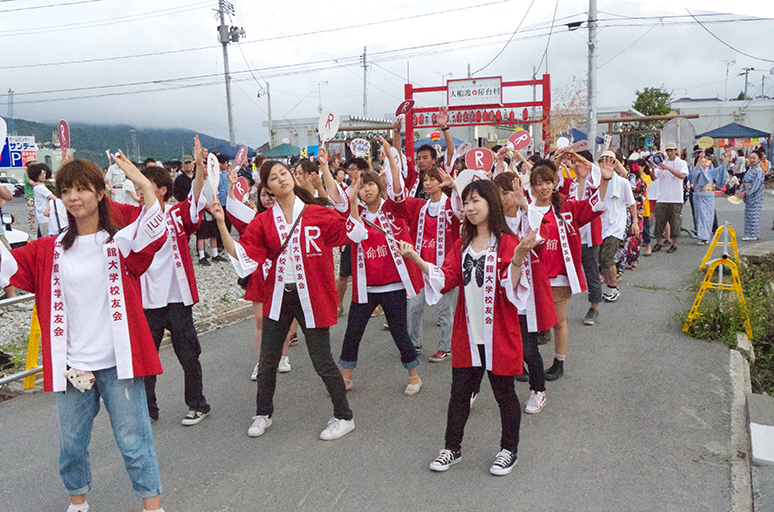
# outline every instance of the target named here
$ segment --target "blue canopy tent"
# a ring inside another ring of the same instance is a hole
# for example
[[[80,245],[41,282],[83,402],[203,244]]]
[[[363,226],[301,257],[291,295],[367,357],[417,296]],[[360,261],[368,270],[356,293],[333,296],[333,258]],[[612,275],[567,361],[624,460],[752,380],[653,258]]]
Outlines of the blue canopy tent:
[[[695,136],[697,139],[705,136],[712,137],[713,139],[762,138],[770,138],[771,134],[763,131],[741,125],[737,123],[731,123],[726,125],[704,133]]]
[[[226,156],[231,159],[235,158],[241,146],[233,146],[222,144],[211,149],[211,151],[215,151]],[[248,147],[248,158],[254,157],[256,153]]]
[[[445,138],[443,137],[437,142],[432,141],[429,137],[415,141],[415,152],[421,145],[428,145],[433,146],[439,144],[443,150],[446,150]],[[463,141],[452,137],[453,142],[456,148],[465,142]]]
[[[574,142],[582,140],[588,140],[587,134],[575,128],[569,129],[571,130],[561,135],[570,138]],[[596,144],[604,144],[604,140],[602,137],[596,136]]]

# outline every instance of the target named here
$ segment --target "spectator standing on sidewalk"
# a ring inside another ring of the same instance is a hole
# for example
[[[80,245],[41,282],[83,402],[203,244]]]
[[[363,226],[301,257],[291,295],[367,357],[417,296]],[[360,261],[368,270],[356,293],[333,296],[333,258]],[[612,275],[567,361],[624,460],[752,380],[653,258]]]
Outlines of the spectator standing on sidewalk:
[[[673,253],[677,251],[677,241],[680,231],[682,206],[684,201],[683,190],[683,182],[689,173],[686,161],[677,157],[677,145],[671,142],[666,144],[667,159],[658,165],[655,170],[654,180],[658,182],[658,197],[655,210],[656,216],[655,232],[656,244],[653,248],[653,253],[662,250],[661,241],[664,236],[666,224],[671,226],[672,245],[666,252]]]

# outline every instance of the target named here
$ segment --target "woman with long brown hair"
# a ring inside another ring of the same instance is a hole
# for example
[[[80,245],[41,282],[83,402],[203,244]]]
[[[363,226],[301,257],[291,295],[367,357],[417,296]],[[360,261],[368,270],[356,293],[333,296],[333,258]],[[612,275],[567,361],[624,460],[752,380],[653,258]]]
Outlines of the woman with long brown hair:
[[[351,409],[348,404],[343,378],[331,355],[329,330],[337,321],[337,295],[335,287],[332,248],[349,243],[346,218],[327,207],[328,199],[315,198],[306,190],[298,186],[289,168],[280,162],[270,161],[261,166],[260,181],[274,197],[275,203],[271,209],[255,216],[245,230],[239,241],[235,242],[226,228],[224,211],[218,203],[211,209],[218,222],[224,245],[238,274],[245,277],[260,269],[265,262],[271,261],[264,288],[262,341],[257,380],[256,413],[248,432],[249,437],[259,437],[272,424],[273,400],[276,384],[276,370],[282,354],[282,347],[294,319],[298,319],[315,369],[325,385],[334,407],[334,414],[319,439],[330,440],[339,438],[353,430],[355,426]]]
[[[558,178],[554,164],[547,160],[539,160],[532,168],[530,178],[532,203],[528,207],[528,220],[531,229],[537,229],[540,237],[545,243],[541,256],[541,261],[545,267],[550,279],[558,321],[554,327],[555,355],[553,364],[545,373],[546,380],[555,381],[563,375],[563,366],[569,337],[566,319],[567,302],[572,295],[585,291],[586,287],[582,265],[582,250],[579,228],[588,223],[604,209],[602,203],[614,168],[607,166],[602,168],[602,181],[596,193],[586,200],[568,200],[557,191]],[[571,160],[577,175],[579,194],[582,198],[586,177],[591,171],[592,164],[579,155],[571,154]]]
[[[59,236],[39,239],[10,253],[0,244],[0,288],[9,284],[34,293],[42,334],[44,391],[56,393],[60,446],[59,471],[70,498],[69,512],[86,512],[89,507],[85,495],[92,487],[88,447],[93,423],[103,401],[109,415],[112,428],[134,490],[142,496],[145,510],[160,510],[161,483],[148,413],[143,376],[161,374],[162,368],[143,311],[139,280],[166,239],[162,212],[150,182],[119,152],[127,177],[144,192],[145,210],[134,223],[119,231],[111,224],[109,203],[101,170],[89,161],[77,159],[65,164],[57,173],[57,191],[67,210],[69,228]]]
[[[430,465],[432,471],[444,471],[461,460],[461,444],[470,409],[470,398],[487,372],[492,389],[500,410],[502,432],[499,452],[490,468],[492,475],[506,475],[516,466],[521,416],[521,409],[513,384],[514,376],[523,370],[522,342],[519,323],[512,320],[518,317],[518,308],[525,307],[525,297],[529,292],[528,285],[522,279],[522,264],[529,253],[537,244],[535,230],[521,240],[511,232],[505,219],[497,185],[488,180],[478,180],[470,183],[462,192],[464,218],[461,237],[453,246],[440,268],[423,260],[411,245],[403,241],[395,243],[399,253],[417,264],[425,275],[426,295],[429,304],[437,303],[443,294],[459,288],[452,340],[452,384],[446,426],[445,447]]]

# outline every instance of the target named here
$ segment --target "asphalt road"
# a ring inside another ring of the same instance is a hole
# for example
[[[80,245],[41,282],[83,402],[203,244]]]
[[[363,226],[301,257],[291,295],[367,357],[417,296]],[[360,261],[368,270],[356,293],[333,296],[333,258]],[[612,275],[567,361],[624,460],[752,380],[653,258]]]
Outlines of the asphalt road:
[[[492,477],[487,470],[499,448],[499,411],[486,380],[469,420],[463,445],[463,460],[444,474],[432,473],[427,466],[442,447],[451,372],[449,363],[429,364],[425,350],[419,370],[425,386],[414,398],[402,395],[407,376],[381,318],[372,320],[364,338],[350,399],[357,427],[350,435],[330,443],[316,439],[333,412],[323,385],[312,369],[303,342],[289,352],[293,372],[278,376],[274,424],[257,440],[245,436],[254,412],[255,385],[248,378],[254,363],[251,320],[201,336],[206,395],[214,410],[198,427],[180,427],[184,413],[182,373],[172,350],[162,350],[161,357],[166,373],[157,381],[161,420],[153,426],[164,488],[163,499],[166,511],[354,510],[446,511],[450,510],[635,511],[729,511],[731,503],[729,354],[725,346],[684,337],[674,317],[694,299],[684,288],[706,249],[683,237],[677,254],[659,253],[641,260],[640,270],[625,274],[618,303],[601,305],[599,322],[592,328],[581,323],[588,306],[585,295],[572,298],[569,308],[570,342],[564,378],[548,384],[546,408],[538,415],[523,415],[518,467],[507,477]],[[52,394],[37,393],[0,403],[0,510],[65,511],[67,501],[57,469],[58,445],[55,405]],[[97,417],[90,448],[94,487],[88,498],[93,511],[140,511],[141,504],[134,496],[104,411]],[[719,220],[730,220],[742,238],[742,208],[718,199]],[[765,198],[762,239],[773,240],[774,198]],[[438,332],[432,308],[426,311],[425,347],[433,347]],[[334,358],[338,358],[347,318],[332,330]],[[551,364],[553,344],[540,347],[546,363]],[[528,395],[527,383],[515,384],[522,403]],[[685,208],[683,217],[690,225],[690,212]]]

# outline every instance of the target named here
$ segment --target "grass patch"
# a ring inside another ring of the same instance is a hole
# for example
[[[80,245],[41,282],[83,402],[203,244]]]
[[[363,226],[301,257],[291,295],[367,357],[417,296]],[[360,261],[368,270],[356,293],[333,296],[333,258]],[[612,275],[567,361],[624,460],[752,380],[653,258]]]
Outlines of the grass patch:
[[[743,264],[739,266],[740,275],[753,335],[752,341],[756,355],[756,361],[750,368],[753,392],[774,395],[774,255],[769,255],[753,265]],[[719,341],[734,349],[736,345],[736,333],[745,331],[743,310],[734,293],[724,290],[721,302],[718,290],[707,290],[700,308],[700,315],[689,327],[688,334],[693,337],[710,341]],[[697,270],[692,275],[687,290],[697,292],[704,274]],[[688,309],[679,316],[682,325],[687,317]],[[730,282],[730,272],[725,272],[724,282]]]
[[[9,341],[1,347],[3,351],[11,355],[12,357],[10,365],[4,368],[3,372],[9,374],[9,375],[25,370],[28,344],[28,339],[21,338]]]

